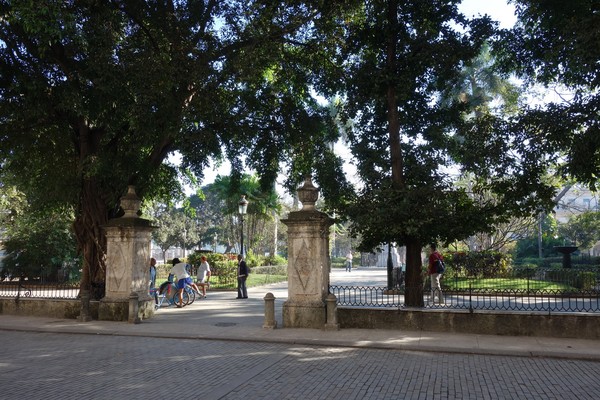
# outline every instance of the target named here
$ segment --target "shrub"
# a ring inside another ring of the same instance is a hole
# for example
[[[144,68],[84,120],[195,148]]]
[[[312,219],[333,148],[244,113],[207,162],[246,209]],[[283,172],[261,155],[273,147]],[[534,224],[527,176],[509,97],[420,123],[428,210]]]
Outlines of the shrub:
[[[272,255],[265,258],[265,265],[270,266],[268,265],[275,266],[287,266],[287,259],[281,256],[277,255]]]
[[[537,272],[538,267],[537,264],[523,264],[516,267],[513,270],[513,276],[516,278],[534,278]]]
[[[331,264],[332,268],[344,268],[345,266],[345,257],[331,257]]]
[[[273,266],[263,266],[255,267],[252,269],[252,273],[256,274],[273,275],[280,275],[284,276],[287,275],[287,266],[283,265],[279,265]]]
[[[444,254],[444,259],[447,265],[458,274],[466,274],[470,276],[486,278],[489,277],[497,277],[505,275],[511,270],[511,256],[500,252],[484,251],[482,252],[454,252]]]
[[[596,272],[579,272],[576,279],[575,283],[575,287],[579,288],[579,289],[588,291],[594,289],[597,283]]]

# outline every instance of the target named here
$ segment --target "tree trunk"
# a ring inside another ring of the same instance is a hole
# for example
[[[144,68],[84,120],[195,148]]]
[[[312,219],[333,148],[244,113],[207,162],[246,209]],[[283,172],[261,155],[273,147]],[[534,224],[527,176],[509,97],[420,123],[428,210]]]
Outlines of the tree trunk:
[[[273,251],[271,255],[276,256],[278,252],[278,228],[279,218],[276,212],[273,212],[274,216],[274,227],[273,246]]]
[[[400,141],[400,126],[397,101],[397,92],[394,82],[389,82],[387,90],[387,111],[388,127],[391,162],[392,181],[394,188],[399,189],[404,187],[403,156]],[[397,67],[397,31],[398,21],[397,10],[398,6],[397,1],[390,1],[388,5],[388,23],[389,21],[386,61],[386,68],[389,76],[395,76]]]
[[[387,94],[387,112],[390,154],[392,184],[394,189],[405,189],[404,165],[400,137],[400,124],[398,110],[396,85],[392,82],[388,83]],[[421,269],[422,265],[421,257],[422,243],[415,238],[409,238],[406,242],[406,267],[405,305],[413,307],[423,307],[423,285]],[[386,62],[386,68],[389,76],[395,76],[397,72],[397,52],[398,2],[393,0],[388,3],[388,11],[387,16],[389,25],[388,30]]]
[[[411,239],[406,242],[406,262],[405,299],[405,305],[411,307],[424,307],[423,292],[422,263],[421,253],[422,244],[417,240]]]
[[[74,223],[74,229],[78,243],[79,251],[83,258],[83,262],[81,282],[80,286],[81,290],[89,290],[90,298],[94,300],[99,300],[104,296],[105,286],[105,276],[106,238],[105,233],[101,227],[108,222],[108,213],[106,205],[102,200],[102,197],[94,180],[84,180],[80,200],[80,209],[76,216]]]

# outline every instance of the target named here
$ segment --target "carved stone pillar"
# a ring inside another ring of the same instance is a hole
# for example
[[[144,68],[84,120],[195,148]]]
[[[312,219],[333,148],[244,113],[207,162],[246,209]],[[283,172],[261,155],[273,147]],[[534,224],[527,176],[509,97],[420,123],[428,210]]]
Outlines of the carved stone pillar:
[[[328,294],[330,261],[329,254],[329,229],[333,222],[329,216],[315,209],[315,203],[318,198],[318,188],[307,178],[303,185],[298,191],[298,195],[303,207],[300,211],[290,212],[287,219],[282,221],[288,228],[288,299],[283,305],[283,327],[324,328],[327,321],[326,314],[326,298]]]
[[[125,213],[122,217],[111,220],[104,227],[107,239],[106,286],[105,297],[100,301],[99,310],[99,319],[123,321],[150,318],[154,313],[154,299],[149,296],[149,262],[151,255],[151,234],[154,228],[149,220],[141,218],[137,215],[141,201],[137,196],[133,186],[129,186],[127,194],[121,198],[121,206]],[[137,315],[129,316],[130,304],[130,296],[137,293],[138,299]]]

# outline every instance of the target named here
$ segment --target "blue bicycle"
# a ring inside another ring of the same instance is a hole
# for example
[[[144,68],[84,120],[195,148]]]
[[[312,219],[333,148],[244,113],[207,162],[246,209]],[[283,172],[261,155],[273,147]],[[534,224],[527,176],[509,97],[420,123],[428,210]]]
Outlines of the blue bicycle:
[[[168,280],[162,284],[161,284],[159,288],[150,288],[149,292],[151,296],[157,298],[157,302],[155,305],[155,309],[158,309],[163,306],[166,302],[168,306],[178,306],[179,302],[178,294],[178,290],[173,280],[173,276],[169,274]],[[193,289],[189,288],[189,290],[184,290],[182,296],[182,305],[185,306],[192,303],[195,298],[195,294]],[[193,298],[191,301],[190,299],[193,294]]]

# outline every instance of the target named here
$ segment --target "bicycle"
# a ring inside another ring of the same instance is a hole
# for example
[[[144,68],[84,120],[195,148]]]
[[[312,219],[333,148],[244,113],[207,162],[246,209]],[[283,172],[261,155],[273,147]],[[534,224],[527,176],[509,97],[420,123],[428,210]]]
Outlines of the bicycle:
[[[19,279],[18,286],[17,299],[22,296],[27,297],[31,297],[32,293],[32,291],[31,289],[24,286],[23,283],[23,277],[20,277]],[[20,293],[23,291],[23,294]]]
[[[155,294],[157,296],[158,302],[155,306],[155,310],[157,310],[167,301],[168,305],[171,306],[173,305],[178,306],[178,290],[176,286],[173,282],[173,276],[170,275],[167,282],[162,283],[159,288],[150,288],[149,293],[151,297],[155,298]],[[184,289],[182,296],[182,305],[183,307],[189,304],[191,305],[189,292]]]

